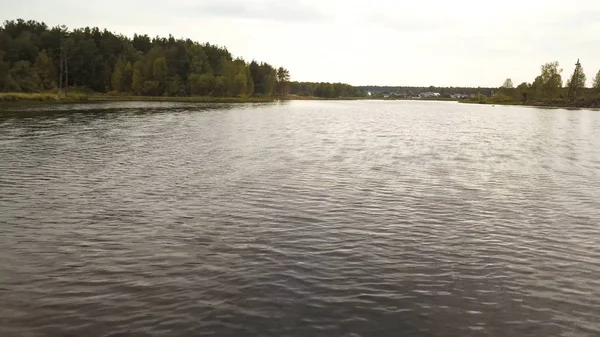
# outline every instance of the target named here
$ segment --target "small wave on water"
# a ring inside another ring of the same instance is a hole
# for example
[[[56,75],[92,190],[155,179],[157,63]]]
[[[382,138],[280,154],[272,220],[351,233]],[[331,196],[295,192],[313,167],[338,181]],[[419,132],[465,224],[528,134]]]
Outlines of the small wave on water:
[[[5,115],[0,122],[0,335],[7,336],[431,336],[600,336],[600,226],[600,137],[600,115],[593,111],[474,106],[443,102],[302,102],[252,105],[213,105],[138,103],[92,104],[55,114],[33,111]]]

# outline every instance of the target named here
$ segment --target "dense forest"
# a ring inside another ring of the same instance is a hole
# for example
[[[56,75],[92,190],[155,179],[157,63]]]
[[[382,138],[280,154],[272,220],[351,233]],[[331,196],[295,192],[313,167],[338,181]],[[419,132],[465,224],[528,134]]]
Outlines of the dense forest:
[[[289,85],[290,94],[301,96],[309,96],[326,98],[347,97],[356,97],[365,96],[366,92],[360,90],[356,87],[347,84],[339,83],[328,83],[320,82],[322,83],[304,82],[291,82]]]
[[[166,38],[135,34],[132,38],[115,34],[105,29],[87,27],[70,31],[64,26],[50,28],[44,23],[19,19],[14,21],[5,21],[0,28],[0,92],[36,92],[68,90],[86,93],[102,93],[153,96],[197,96],[236,97],[284,95],[291,94],[332,98],[358,95],[358,91],[350,85],[326,83],[304,83],[290,82],[290,72],[282,67],[276,68],[266,62],[246,61],[240,58],[234,58],[227,48],[206,43],[202,44],[188,39],[177,39],[172,36]]]

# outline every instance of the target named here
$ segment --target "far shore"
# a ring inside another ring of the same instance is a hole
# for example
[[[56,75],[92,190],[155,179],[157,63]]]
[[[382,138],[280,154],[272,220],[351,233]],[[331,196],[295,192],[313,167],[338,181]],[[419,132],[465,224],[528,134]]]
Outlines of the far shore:
[[[493,105],[518,106],[533,107],[558,108],[585,108],[596,109],[600,108],[600,100],[560,100],[538,101],[503,101],[483,100],[485,101],[471,100],[468,99],[459,101],[461,103],[470,104]]]
[[[59,103],[74,103],[97,102],[139,101],[172,102],[210,103],[252,103],[271,102],[276,100],[276,98],[270,97],[211,97],[205,96],[183,97],[151,96],[108,95],[104,94],[98,94],[64,93],[60,94],[52,93],[0,93],[0,102],[36,102]]]
[[[304,100],[333,101],[368,100],[384,100],[388,101],[403,100],[426,101],[456,101],[455,99],[445,98],[413,98],[407,97],[397,98],[390,98],[375,96],[347,97],[334,97],[330,98],[311,96],[290,95],[280,96],[221,97],[205,96],[185,96],[181,97],[171,96],[145,96],[123,95],[95,94],[84,94],[75,92],[58,94],[50,92],[44,93],[0,93],[0,102],[33,102],[66,103],[102,102],[137,101],[174,102],[207,103],[259,103],[279,101]]]
[[[600,100],[577,100],[573,101],[563,100],[541,101],[510,101],[476,100],[472,99],[460,100],[448,98],[433,97],[431,98],[421,98],[399,97],[389,98],[372,96],[368,97],[348,97],[328,98],[309,96],[289,95],[283,96],[255,97],[257,96],[245,97],[222,97],[200,96],[181,97],[163,96],[141,96],[96,94],[66,93],[59,94],[51,93],[0,93],[0,103],[22,102],[59,103],[114,102],[134,101],[147,102],[171,102],[204,103],[263,103],[279,101],[305,100],[330,101],[373,100],[396,101],[458,101],[459,103],[474,104],[521,106],[556,108],[600,108]]]

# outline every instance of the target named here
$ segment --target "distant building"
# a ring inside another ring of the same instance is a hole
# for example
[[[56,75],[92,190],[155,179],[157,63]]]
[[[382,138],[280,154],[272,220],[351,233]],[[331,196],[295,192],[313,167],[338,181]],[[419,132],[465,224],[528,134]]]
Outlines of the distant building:
[[[420,96],[421,98],[425,98],[440,97],[441,95],[440,93],[434,92],[423,92],[425,93],[421,93]]]

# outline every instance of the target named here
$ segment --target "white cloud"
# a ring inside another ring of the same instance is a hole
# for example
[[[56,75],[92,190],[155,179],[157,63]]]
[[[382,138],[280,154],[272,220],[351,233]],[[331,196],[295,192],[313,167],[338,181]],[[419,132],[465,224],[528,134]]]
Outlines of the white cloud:
[[[543,62],[558,60],[565,69],[565,77],[573,70],[576,59],[580,58],[590,79],[600,68],[600,2],[596,0],[576,0],[569,2],[554,0],[508,0],[488,3],[474,0],[457,0],[453,1],[431,0],[426,2],[385,0],[300,0],[296,1],[278,0],[176,0],[170,1],[108,0],[90,3],[72,0],[43,1],[39,0],[0,0],[3,9],[0,20],[21,18],[44,21],[50,25],[65,24],[70,27],[97,26],[130,35],[135,32],[156,35],[173,35],[227,46],[234,55],[285,66],[290,69],[293,79],[312,81],[341,81],[353,84],[479,86],[498,86],[508,76],[516,83],[533,80]]]

